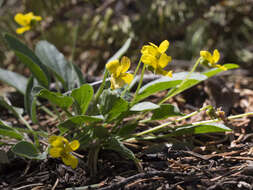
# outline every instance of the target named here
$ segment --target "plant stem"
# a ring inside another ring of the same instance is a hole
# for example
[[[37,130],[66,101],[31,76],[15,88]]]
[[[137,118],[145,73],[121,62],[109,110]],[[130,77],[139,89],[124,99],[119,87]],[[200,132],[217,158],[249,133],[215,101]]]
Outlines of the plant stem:
[[[78,35],[79,25],[79,24],[78,22],[74,29],[74,34],[73,45],[71,55],[70,62],[73,63],[75,53],[76,47],[76,43]]]
[[[59,112],[54,104],[52,104],[53,109],[55,112],[57,116],[61,123],[62,121],[63,123],[63,119],[61,117]]]
[[[140,59],[134,73],[133,78],[134,80],[136,76],[138,71],[141,64],[141,59]],[[129,89],[129,86],[131,85],[127,85],[127,86],[122,93],[121,96],[123,98],[125,94]]]
[[[33,134],[36,146],[39,148],[39,139],[37,134],[32,128],[28,122],[20,115],[18,115],[20,120],[22,121],[32,134]]]
[[[191,75],[196,69],[200,62],[201,58],[199,58],[195,63],[191,70],[185,78],[179,85],[179,86],[170,90],[166,96],[166,97],[162,99],[159,103],[159,105],[160,105],[165,102],[172,97],[183,91],[184,89],[178,91],[178,89],[180,89],[187,81],[190,77]]]
[[[108,74],[108,70],[106,68],[105,71],[102,83],[99,88],[95,96],[95,103],[98,99],[98,98],[101,94],[102,93],[105,86],[106,79]]]
[[[134,97],[130,105],[130,107],[134,105],[135,103],[136,98],[139,92],[140,88],[142,84],[145,71],[146,66],[144,63],[142,70],[140,79],[138,85],[137,89],[134,95]]]
[[[126,142],[130,142],[136,139],[134,138],[136,137],[148,134],[149,133],[157,132],[159,130],[171,124],[174,124],[176,122],[181,121],[188,118],[193,116],[197,114],[197,113],[206,109],[210,108],[210,105],[204,107],[199,110],[185,116],[178,119],[174,121],[165,123],[156,127],[150,129],[133,135],[134,137],[125,140]],[[227,117],[228,120],[231,120],[243,117],[249,116],[253,116],[253,112],[247,112],[249,113],[240,114]],[[221,119],[219,118],[216,119],[203,121],[197,122],[192,123],[191,125],[196,126],[204,124],[216,122],[221,121]],[[161,137],[158,138],[160,138],[168,136],[168,134]]]
[[[180,121],[184,120],[193,116],[197,114],[202,111],[207,109],[210,108],[210,105],[206,106],[205,106],[198,110],[182,117],[175,120],[176,121],[171,121],[157,126],[152,128],[139,133],[134,134],[133,136],[136,137],[144,135],[151,133],[156,132],[168,126],[169,125],[173,124]],[[129,139],[126,141],[130,140],[133,140],[133,138]]]

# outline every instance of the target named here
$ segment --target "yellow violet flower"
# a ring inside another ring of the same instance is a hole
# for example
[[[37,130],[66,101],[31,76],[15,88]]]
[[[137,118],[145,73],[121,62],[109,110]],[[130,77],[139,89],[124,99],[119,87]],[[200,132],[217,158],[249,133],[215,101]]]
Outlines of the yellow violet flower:
[[[129,73],[126,73],[127,71],[130,67],[131,63],[129,58],[125,56],[123,56],[119,62],[119,60],[115,60],[110,62],[106,64],[106,69],[110,72],[111,76],[111,80],[110,78],[111,84],[111,89],[121,88],[122,87],[126,84],[128,84],[129,85],[133,79],[133,75]]]
[[[78,159],[70,153],[78,149],[80,145],[79,141],[75,140],[71,142],[70,142],[65,138],[61,136],[51,136],[49,139],[50,146],[49,153],[53,158],[61,158],[65,165],[71,166],[73,169],[77,167],[78,163]]]
[[[150,66],[153,67],[155,75],[156,74],[160,74],[166,76],[172,77],[172,71],[169,71],[163,70],[168,64],[172,60],[171,56],[169,56],[165,53],[169,46],[169,42],[166,40],[165,40],[158,46],[150,42],[150,45],[146,45],[142,47],[141,53],[142,53],[141,61],[145,64]]]
[[[220,54],[218,50],[216,48],[213,53],[213,56],[210,52],[206,51],[200,51],[200,55],[204,62],[205,61],[209,62],[208,66],[209,65],[211,67],[216,67],[221,69],[225,71],[226,69],[227,71],[227,68],[218,64],[215,64],[218,62],[220,58]]]
[[[43,18],[39,16],[35,16],[32,12],[30,12],[26,14],[19,13],[15,15],[14,19],[18,24],[22,26],[22,27],[16,29],[16,33],[18,34],[22,34],[26,31],[30,30],[32,26],[33,22],[41,21],[42,19]]]

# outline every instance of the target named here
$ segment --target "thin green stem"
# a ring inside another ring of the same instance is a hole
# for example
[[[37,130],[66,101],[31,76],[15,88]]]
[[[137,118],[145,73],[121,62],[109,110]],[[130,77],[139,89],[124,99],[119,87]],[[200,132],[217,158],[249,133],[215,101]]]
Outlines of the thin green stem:
[[[20,115],[19,114],[19,119],[22,121],[32,134],[33,134],[36,146],[39,148],[39,140],[38,135],[32,128],[28,122]]]
[[[106,79],[108,74],[108,70],[106,68],[105,71],[102,83],[99,88],[95,96],[95,103],[98,99],[98,98],[102,93],[105,86]]]
[[[134,73],[134,78],[135,78],[137,74],[141,64],[141,57],[140,59]]]
[[[142,69],[141,76],[139,81],[138,86],[134,95],[134,97],[131,103],[130,107],[134,105],[135,104],[136,98],[139,92],[140,88],[142,84],[145,71],[146,65],[144,64]]]
[[[53,103],[52,105],[53,109],[57,116],[61,123],[62,121],[63,123],[63,119],[62,119],[60,114],[55,105]]]
[[[78,35],[79,25],[80,24],[77,24],[74,30],[74,34],[73,45],[71,55],[70,62],[73,63],[75,53],[76,47],[76,43]]]
[[[136,137],[156,132],[168,126],[168,125],[175,124],[177,122],[179,122],[191,117],[197,114],[202,111],[210,108],[210,105],[206,106],[205,106],[198,110],[189,114],[179,118],[174,121],[171,121],[157,126],[147,130],[134,134],[133,136]],[[130,139],[129,139],[126,141],[130,140],[130,141],[134,139],[132,138]]]
[[[181,92],[185,90],[183,89],[178,91],[178,89],[179,89],[187,82],[191,75],[196,69],[200,62],[201,58],[199,58],[195,63],[191,70],[185,78],[179,85],[178,87],[171,89],[168,93],[165,98],[162,99],[159,103],[159,105],[163,104],[165,102],[169,99]]]
[[[140,59],[134,73],[133,78],[134,80],[136,76],[138,71],[141,64],[141,59]],[[124,97],[126,92],[129,90],[129,86],[131,85],[127,85],[127,86],[124,90],[121,95],[122,99]]]

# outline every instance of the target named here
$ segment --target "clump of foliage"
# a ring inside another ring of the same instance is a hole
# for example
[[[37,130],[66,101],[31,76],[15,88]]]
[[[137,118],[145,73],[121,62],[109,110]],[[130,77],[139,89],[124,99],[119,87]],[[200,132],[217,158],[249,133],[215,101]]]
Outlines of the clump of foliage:
[[[221,110],[216,110],[210,105],[205,106],[196,111],[186,115],[175,106],[167,103],[169,99],[211,77],[226,70],[238,68],[237,64],[218,64],[220,56],[219,50],[214,50],[213,54],[207,51],[200,51],[200,56],[189,72],[174,73],[164,69],[173,58],[167,54],[169,43],[166,39],[158,46],[151,42],[141,48],[141,55],[135,71],[131,74],[131,60],[124,55],[131,44],[131,39],[127,40],[123,46],[106,63],[103,80],[92,84],[86,83],[79,68],[71,62],[67,61],[54,45],[44,40],[37,42],[34,50],[30,49],[22,42],[6,32],[3,37],[7,45],[15,54],[21,63],[31,70],[32,75],[28,78],[8,70],[0,69],[0,80],[12,86],[24,95],[25,111],[30,117],[33,123],[39,124],[36,112],[38,108],[43,109],[48,114],[57,118],[59,122],[56,127],[58,131],[55,135],[41,129],[35,130],[24,118],[21,110],[11,105],[7,98],[0,97],[0,105],[6,108],[25,124],[27,129],[19,128],[0,120],[0,133],[1,139],[15,139],[15,143],[11,149],[15,154],[29,159],[45,159],[48,155],[54,158],[61,158],[65,164],[74,168],[78,167],[78,155],[73,151],[78,150],[88,150],[88,164],[92,176],[97,173],[97,166],[98,154],[101,149],[108,150],[113,150],[134,161],[138,169],[143,170],[140,162],[131,150],[125,146],[123,142],[130,142],[139,139],[143,140],[166,139],[172,136],[187,134],[195,134],[232,131],[225,125],[226,121],[251,114],[247,113],[226,118]],[[183,121],[201,112],[206,110],[212,119],[183,125],[177,123]],[[136,130],[140,124],[148,124],[160,120],[164,120],[170,117],[173,120],[136,133]],[[168,90],[167,94],[156,103],[150,102],[147,98],[159,92]],[[143,84],[144,75],[145,71],[150,71],[155,75],[159,75],[158,79]],[[196,72],[197,67],[201,64],[209,68],[202,72]],[[43,98],[52,104],[52,110],[44,106]],[[1,145],[8,144],[8,141],[3,141]],[[100,84],[96,91],[94,85]],[[137,75],[141,69],[141,76]],[[138,88],[133,88],[136,83]]]

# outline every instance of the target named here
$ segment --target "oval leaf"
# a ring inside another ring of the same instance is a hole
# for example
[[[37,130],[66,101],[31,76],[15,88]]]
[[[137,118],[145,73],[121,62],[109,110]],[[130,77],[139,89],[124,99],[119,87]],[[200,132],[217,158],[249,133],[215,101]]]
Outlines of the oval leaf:
[[[75,83],[77,78],[77,75],[75,70],[72,64],[70,63],[65,59],[63,54],[57,50],[57,48],[53,45],[46,41],[41,41],[36,44],[35,53],[43,64],[56,74],[57,77],[61,82],[65,88],[70,89],[74,88]]]
[[[41,156],[38,150],[37,149],[32,143],[24,141],[22,141],[13,146],[11,150],[16,154],[23,157],[30,159],[40,159]]]
[[[37,96],[44,98],[48,100],[52,103],[60,107],[61,108],[66,109],[70,107],[73,103],[73,99],[71,97],[62,95],[61,93],[56,92],[52,92],[46,89],[44,89],[40,90],[37,94]]]
[[[169,89],[175,87],[181,83],[184,78],[188,75],[188,72],[180,72],[182,73],[178,73],[174,74],[172,78],[168,77],[161,77],[161,78],[151,82],[147,84],[141,88],[139,93],[136,99],[136,103],[137,102],[157,92]],[[188,80],[188,83],[185,85],[189,86],[190,83],[192,86],[197,83],[206,79],[208,78],[206,76],[199,73],[192,73]]]
[[[158,109],[160,106],[155,104],[151,102],[143,102],[136,104],[129,110],[132,111],[141,111],[139,112],[143,111],[146,111]]]
[[[47,77],[41,68],[30,59],[30,58],[23,54],[17,51],[15,51],[15,52],[17,56],[23,64],[25,64],[30,70],[34,76],[38,81],[41,85],[47,88],[49,84]]]
[[[178,108],[178,107],[175,106],[170,104],[162,104],[164,105],[159,105],[161,106],[157,109],[153,110],[153,114],[151,118],[151,120],[160,120],[167,119],[169,117],[178,116],[182,116],[185,114],[182,114]]]
[[[34,54],[32,50],[31,50],[24,44],[19,40],[13,36],[6,33],[5,35],[4,33],[4,38],[8,44],[11,49],[15,51],[13,52],[18,52],[26,56],[35,64],[39,66],[47,77],[47,78],[49,82],[50,77],[47,69],[40,61],[36,55]]]
[[[0,68],[0,79],[3,83],[4,82],[18,90],[20,93],[25,94],[27,82],[29,80],[23,76],[17,73],[3,69]]]
[[[86,111],[91,100],[92,100],[93,94],[93,89],[90,85],[86,84],[78,88],[73,90],[71,94],[72,97],[74,98],[78,112],[79,115],[85,114]]]
[[[219,123],[208,123],[210,124],[193,125],[189,125],[178,128],[173,132],[169,135],[174,136],[175,136],[187,134],[196,134],[211,133],[224,132],[228,131],[232,131],[231,129],[227,127],[223,124]]]

